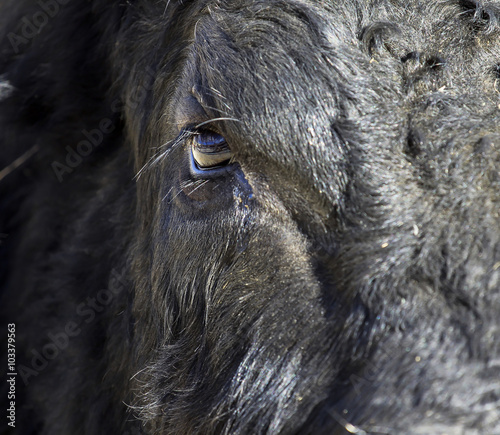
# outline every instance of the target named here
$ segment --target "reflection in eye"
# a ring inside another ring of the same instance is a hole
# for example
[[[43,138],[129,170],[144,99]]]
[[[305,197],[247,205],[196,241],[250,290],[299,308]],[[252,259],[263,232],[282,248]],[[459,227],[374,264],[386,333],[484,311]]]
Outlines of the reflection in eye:
[[[232,153],[224,137],[212,131],[205,130],[203,131],[195,132],[192,139],[192,153],[194,160],[199,168],[207,170],[217,168],[225,165],[229,163],[232,157]]]

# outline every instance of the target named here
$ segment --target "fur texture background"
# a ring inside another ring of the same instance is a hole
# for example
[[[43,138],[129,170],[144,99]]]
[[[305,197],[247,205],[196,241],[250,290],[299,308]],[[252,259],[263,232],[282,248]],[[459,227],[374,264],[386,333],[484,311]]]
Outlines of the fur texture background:
[[[500,2],[464,0],[347,0],[343,1],[265,0],[164,1],[6,0],[0,7],[0,265],[2,340],[8,323],[16,323],[17,415],[15,434],[258,434],[366,434],[500,434],[500,97]],[[193,133],[209,129],[224,137],[234,156],[230,164],[212,170],[200,171],[192,161]]]

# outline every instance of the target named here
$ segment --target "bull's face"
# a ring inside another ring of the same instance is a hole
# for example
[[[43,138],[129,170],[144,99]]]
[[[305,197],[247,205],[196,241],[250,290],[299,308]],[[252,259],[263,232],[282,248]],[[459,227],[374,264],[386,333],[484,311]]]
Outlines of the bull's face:
[[[343,1],[269,0],[23,0],[0,3],[0,318],[15,323],[18,422],[21,433],[77,434],[130,433],[134,419],[147,434],[342,434],[500,434],[500,239],[499,114],[500,10],[496,2],[465,0],[347,0]]]
[[[212,4],[169,5],[162,19],[154,18],[153,11],[143,12],[144,28],[133,27],[135,38],[149,42],[150,54],[139,44],[120,53],[129,72],[128,95],[127,123],[136,158],[141,252],[148,260],[136,268],[147,278],[139,282],[134,309],[143,359],[138,363],[140,396],[136,404],[152,427],[184,432],[207,431],[291,433],[299,429],[312,432],[439,433],[463,427],[483,427],[490,431],[498,421],[498,385],[491,385],[491,373],[497,371],[499,258],[499,197],[496,98],[486,96],[494,81],[483,63],[471,63],[463,70],[468,48],[455,49],[453,40],[471,32],[459,6],[421,6],[422,21],[416,21],[403,3],[392,10],[369,11],[350,3],[311,6],[296,2],[219,2]],[[425,38],[422,23],[436,20],[434,8],[440,8],[442,29]],[[490,44],[491,65],[498,60],[498,47]],[[138,100],[136,90],[148,91]]]

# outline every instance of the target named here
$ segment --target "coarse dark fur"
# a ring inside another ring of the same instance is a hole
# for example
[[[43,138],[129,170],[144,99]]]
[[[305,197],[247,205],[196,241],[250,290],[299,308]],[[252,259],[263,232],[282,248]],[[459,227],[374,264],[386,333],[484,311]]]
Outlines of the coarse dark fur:
[[[2,381],[2,432],[24,434],[366,434],[500,434],[500,2],[465,0],[191,0],[64,0],[4,0],[0,9],[0,267],[3,355],[7,347],[7,324],[15,324],[16,357],[15,430],[5,421],[9,385]],[[211,170],[199,170],[192,161],[193,134],[209,129],[224,137],[234,156],[230,164]]]

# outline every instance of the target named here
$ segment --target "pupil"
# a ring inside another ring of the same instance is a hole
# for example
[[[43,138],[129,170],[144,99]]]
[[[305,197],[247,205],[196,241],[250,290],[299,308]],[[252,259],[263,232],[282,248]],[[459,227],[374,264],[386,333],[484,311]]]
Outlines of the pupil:
[[[225,140],[224,137],[216,133],[209,132],[205,132],[197,135],[196,136],[196,141],[198,145],[205,147],[212,147],[217,148],[217,147],[225,144]]]

